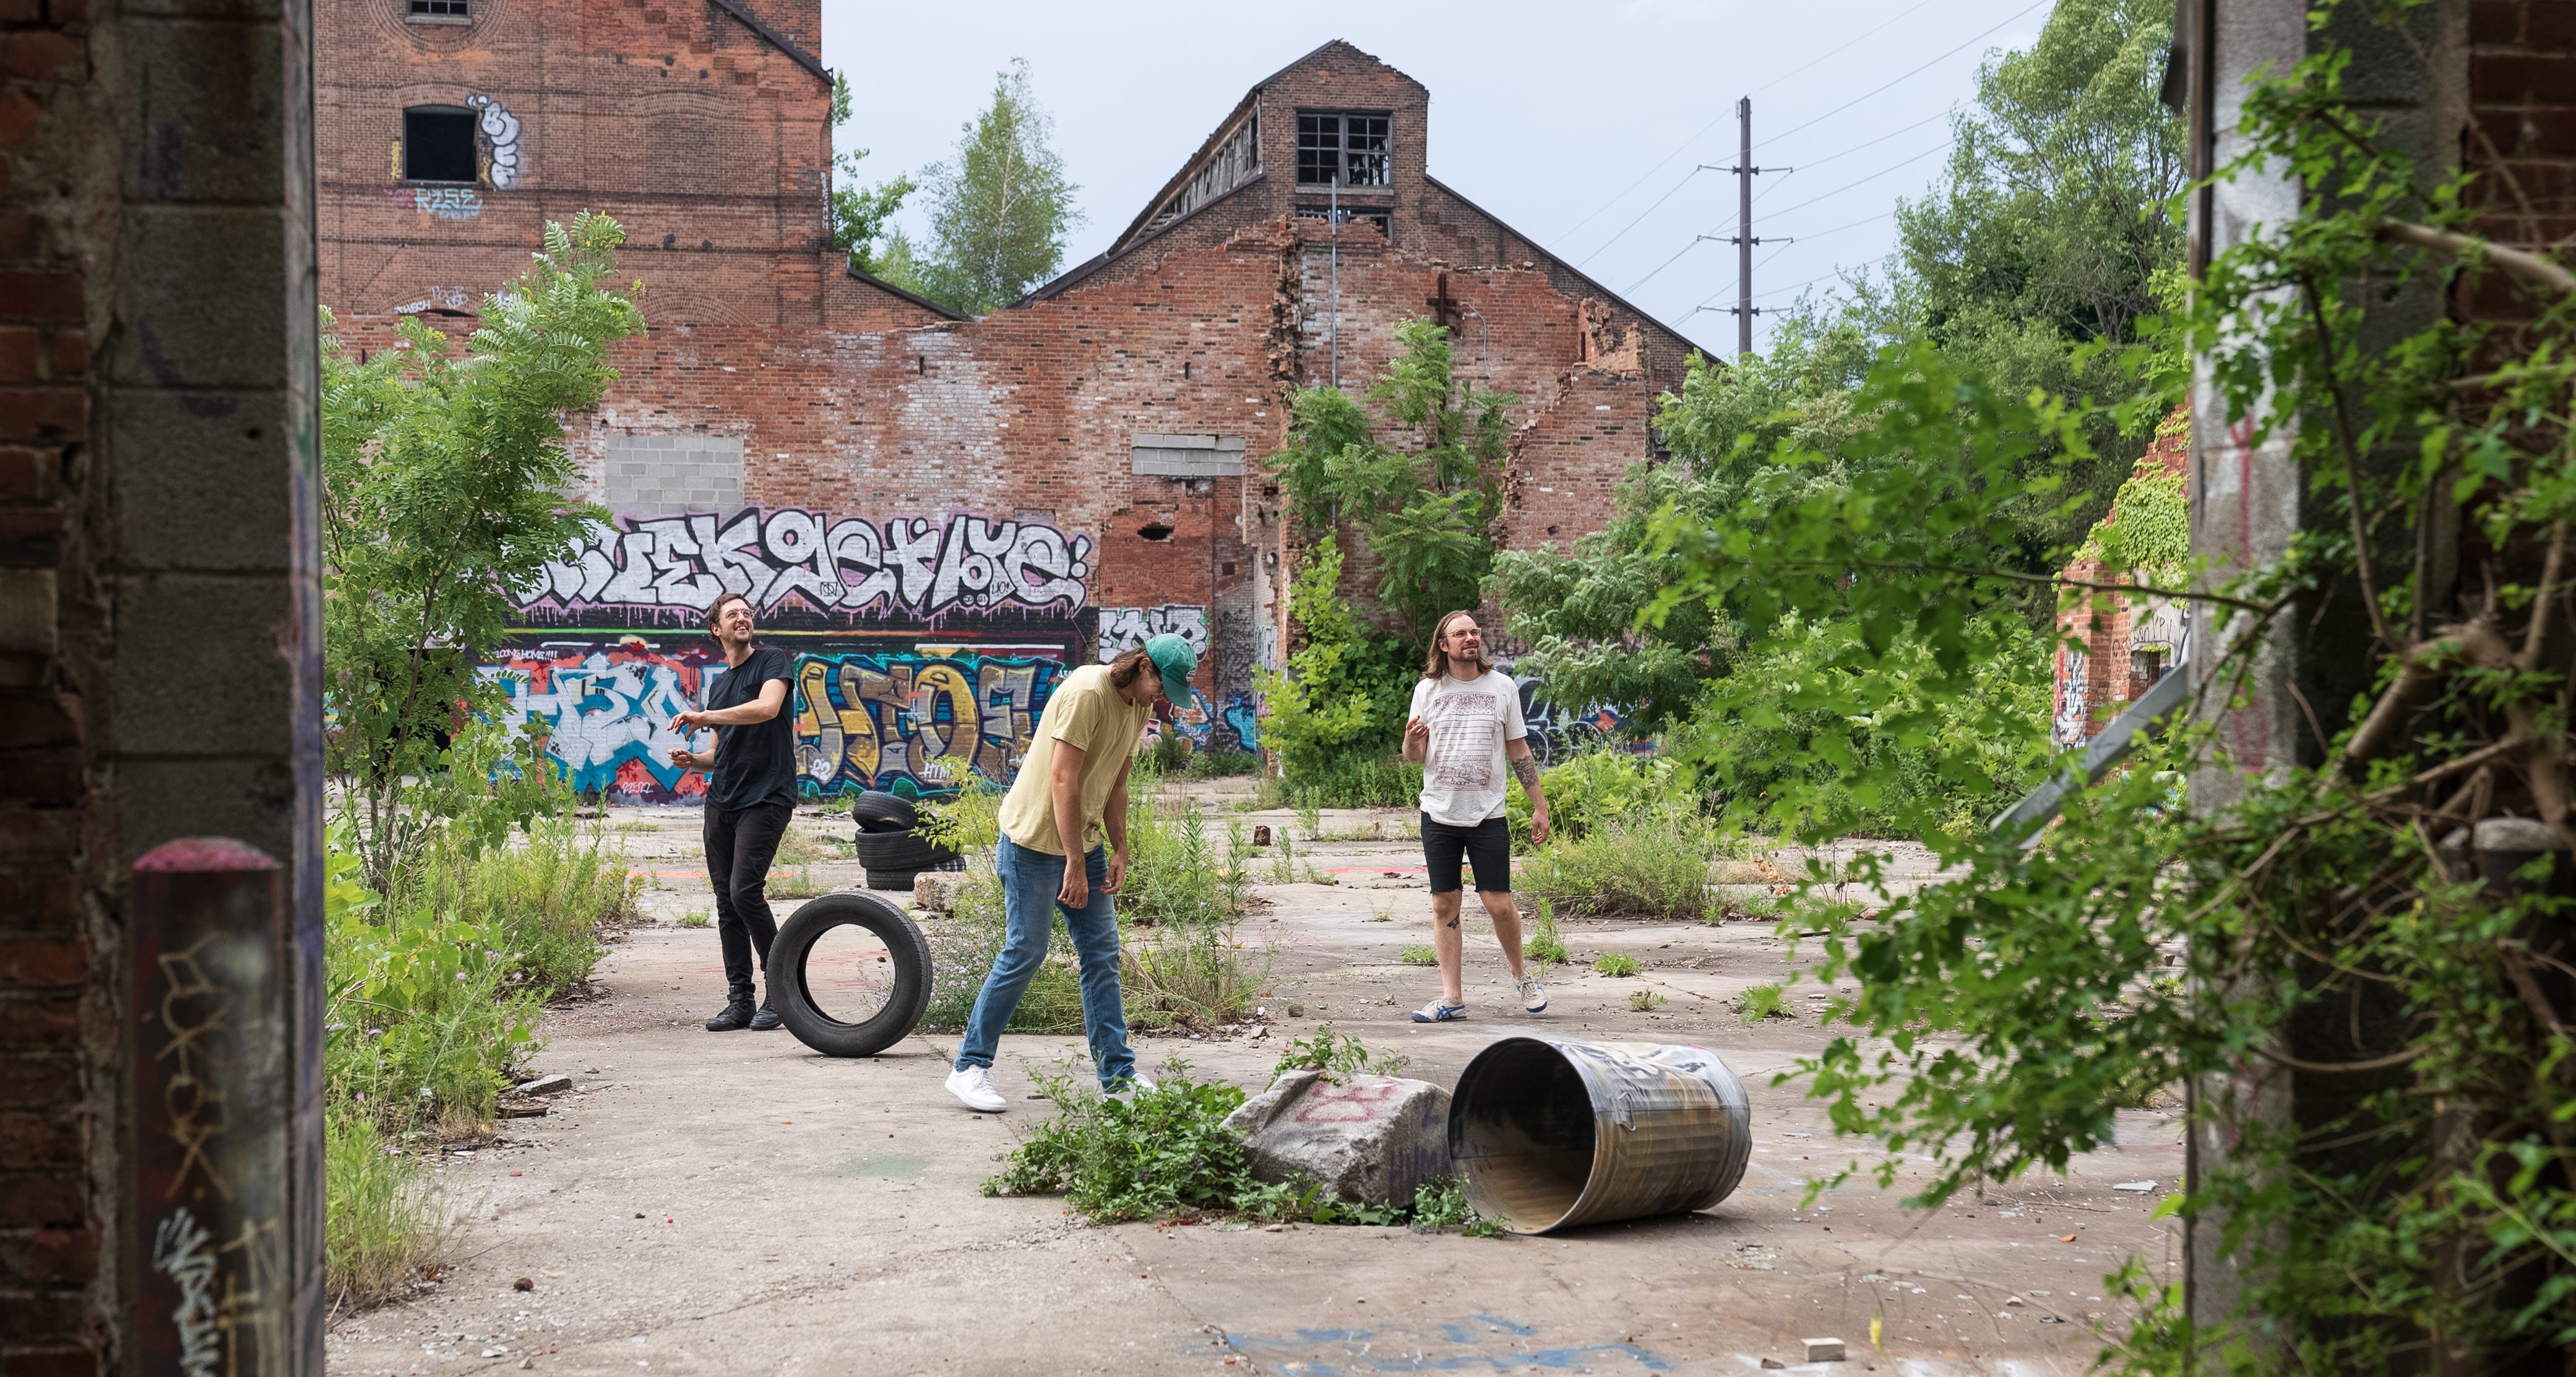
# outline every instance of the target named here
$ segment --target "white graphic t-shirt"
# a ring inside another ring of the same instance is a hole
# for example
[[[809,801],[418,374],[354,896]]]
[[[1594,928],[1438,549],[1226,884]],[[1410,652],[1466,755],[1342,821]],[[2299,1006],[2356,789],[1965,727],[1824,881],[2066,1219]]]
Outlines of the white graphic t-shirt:
[[[1455,826],[1472,826],[1505,813],[1507,769],[1504,744],[1527,736],[1516,683],[1503,673],[1489,671],[1475,680],[1461,681],[1449,675],[1418,681],[1407,717],[1428,723],[1430,735],[1425,758],[1421,808],[1433,821]]]

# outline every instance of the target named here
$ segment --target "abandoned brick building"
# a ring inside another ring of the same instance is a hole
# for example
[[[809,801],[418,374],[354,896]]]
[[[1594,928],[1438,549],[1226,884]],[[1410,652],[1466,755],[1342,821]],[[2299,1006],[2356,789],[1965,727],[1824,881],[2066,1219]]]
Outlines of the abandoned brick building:
[[[1062,667],[1169,628],[1204,647],[1199,700],[1179,713],[1179,730],[1227,746],[1255,739],[1252,666],[1279,661],[1285,534],[1262,465],[1283,438],[1294,390],[1323,381],[1360,391],[1388,358],[1400,319],[1427,315],[1451,327],[1462,371],[1522,398],[1505,543],[1569,540],[1606,522],[1621,474],[1650,453],[1655,397],[1679,382],[1689,345],[1429,175],[1426,88],[1345,42],[1329,43],[1255,84],[1107,250],[988,318],[968,319],[858,273],[826,246],[830,91],[815,0],[365,0],[321,9],[316,59],[321,292],[350,348],[384,347],[400,314],[466,328],[482,295],[520,272],[545,220],[602,210],[629,232],[620,268],[642,282],[650,333],[614,354],[621,380],[572,437],[590,491],[617,523],[525,595],[523,630],[492,666],[582,785],[663,798],[699,787],[665,766],[666,722],[714,662],[696,618],[721,588],[749,591],[770,634],[799,652],[799,722],[813,788],[939,784],[965,767],[1005,777]]]

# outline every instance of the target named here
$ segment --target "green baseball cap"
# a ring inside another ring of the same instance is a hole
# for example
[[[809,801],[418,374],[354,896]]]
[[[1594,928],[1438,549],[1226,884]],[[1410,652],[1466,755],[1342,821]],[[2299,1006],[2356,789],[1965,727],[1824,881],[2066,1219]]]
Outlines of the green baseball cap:
[[[1152,637],[1145,642],[1144,650],[1160,674],[1166,697],[1175,704],[1186,705],[1192,701],[1191,678],[1197,666],[1198,656],[1187,641],[1178,635],[1166,633]]]

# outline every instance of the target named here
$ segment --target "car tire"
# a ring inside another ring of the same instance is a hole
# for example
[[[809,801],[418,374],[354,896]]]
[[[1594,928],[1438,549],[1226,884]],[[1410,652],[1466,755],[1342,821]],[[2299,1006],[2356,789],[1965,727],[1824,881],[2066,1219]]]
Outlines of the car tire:
[[[863,833],[908,833],[918,825],[919,816],[912,802],[892,793],[871,790],[858,794],[852,802],[852,815]]]
[[[873,870],[866,871],[866,888],[870,890],[908,892],[914,890],[917,870]]]
[[[914,871],[935,867],[956,859],[957,853],[946,847],[927,842],[907,833],[880,833],[860,832],[854,839],[855,858],[867,869],[873,871]]]
[[[885,1050],[913,1032],[925,1010],[932,984],[932,959],[924,935],[899,906],[872,893],[845,891],[819,897],[801,905],[775,935],[768,958],[770,1004],[785,1027],[809,1048],[831,1057],[868,1057]],[[843,1022],[820,1009],[809,989],[806,965],[818,940],[831,930],[844,925],[863,926],[885,943],[893,970],[893,989],[880,1011],[862,1023]]]

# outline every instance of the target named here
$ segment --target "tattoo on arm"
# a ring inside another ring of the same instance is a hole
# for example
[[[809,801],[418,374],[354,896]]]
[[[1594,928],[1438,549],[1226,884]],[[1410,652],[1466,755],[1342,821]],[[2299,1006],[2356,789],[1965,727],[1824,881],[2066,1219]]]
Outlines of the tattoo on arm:
[[[1513,776],[1523,784],[1525,790],[1535,790],[1539,785],[1541,773],[1534,756],[1525,754],[1509,760],[1508,764]]]

